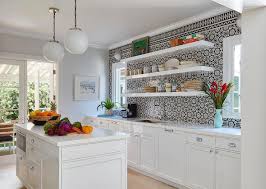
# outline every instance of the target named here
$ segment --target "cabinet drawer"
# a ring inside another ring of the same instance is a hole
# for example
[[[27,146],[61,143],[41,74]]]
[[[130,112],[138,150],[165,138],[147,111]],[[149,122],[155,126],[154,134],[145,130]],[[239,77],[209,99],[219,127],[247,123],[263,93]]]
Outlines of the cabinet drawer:
[[[30,160],[34,162],[39,164],[41,163],[41,159],[45,157],[44,156],[37,147],[36,147],[32,145],[28,144],[27,147],[27,156],[28,160]]]
[[[28,161],[28,176],[29,186],[30,184],[31,188],[36,189],[41,189],[41,169],[40,165],[37,164],[31,161]]]
[[[116,153],[120,153],[125,152],[126,147],[126,143],[123,139],[123,141],[115,141],[99,143],[95,143],[91,144],[76,146],[66,147],[62,149],[62,159],[65,160],[77,159],[82,158],[86,158],[94,156],[98,156],[106,154]]]
[[[232,139],[220,138],[216,138],[216,147],[219,148],[235,151],[236,151],[240,152],[241,148],[241,144],[240,140],[236,139]]]
[[[215,138],[211,136],[200,135],[196,134],[188,134],[187,141],[190,143],[194,143],[196,144],[214,147],[215,145]]]
[[[31,135],[27,135],[26,138],[27,143],[38,148],[42,147],[41,146],[41,140]]]

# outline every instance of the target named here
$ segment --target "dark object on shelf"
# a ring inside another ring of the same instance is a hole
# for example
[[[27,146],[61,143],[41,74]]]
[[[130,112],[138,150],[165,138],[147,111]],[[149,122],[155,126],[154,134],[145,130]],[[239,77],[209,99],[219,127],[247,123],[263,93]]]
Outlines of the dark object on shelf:
[[[149,52],[149,37],[146,37],[132,41],[132,56],[135,56],[145,54]]]
[[[133,118],[137,117],[137,104],[128,104],[128,106],[126,110],[122,110],[122,111],[126,111],[127,112],[122,114],[122,116],[125,118]]]

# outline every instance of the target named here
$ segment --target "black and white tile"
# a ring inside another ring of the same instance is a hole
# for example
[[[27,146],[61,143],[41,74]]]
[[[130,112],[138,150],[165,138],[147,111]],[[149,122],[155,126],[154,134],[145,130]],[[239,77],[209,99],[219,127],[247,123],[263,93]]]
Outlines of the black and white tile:
[[[150,52],[156,51],[170,47],[168,41],[174,38],[189,35],[193,33],[199,33],[206,36],[206,40],[214,43],[215,44],[214,48],[187,52],[178,51],[177,53],[166,56],[160,56],[143,61],[136,64],[132,63],[128,64],[128,69],[135,69],[156,64],[161,64],[172,58],[176,58],[180,60],[195,60],[199,63],[208,66],[214,67],[215,69],[214,73],[203,73],[205,72],[178,74],[160,78],[166,81],[170,81],[175,78],[180,84],[188,80],[197,79],[207,82],[218,81],[222,81],[223,75],[223,38],[240,34],[240,30],[236,24],[236,20],[239,14],[233,10],[225,13],[194,23],[178,28],[174,30],[150,37]],[[128,98],[128,103],[138,103],[138,117],[165,119],[170,120],[177,120],[189,122],[196,122],[204,124],[213,124],[215,110],[211,99],[207,97],[164,97],[142,98]],[[109,76],[111,77],[111,65],[116,62],[113,56],[118,49],[122,54],[122,58],[127,58],[131,56],[131,44],[126,45],[109,51],[109,59],[110,65]],[[146,86],[148,82],[156,78],[142,78],[144,79],[130,80],[127,83],[127,88],[131,90],[137,89]],[[224,127],[240,127],[240,120],[234,119],[224,119]],[[111,95],[111,79],[110,80],[110,97]]]

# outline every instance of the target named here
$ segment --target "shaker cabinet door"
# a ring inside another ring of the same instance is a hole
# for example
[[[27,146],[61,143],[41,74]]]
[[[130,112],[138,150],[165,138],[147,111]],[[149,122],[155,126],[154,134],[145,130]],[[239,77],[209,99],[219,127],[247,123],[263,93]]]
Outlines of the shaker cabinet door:
[[[158,146],[159,146],[158,151],[158,174],[165,179],[181,184],[184,182],[185,172],[185,137],[184,133],[179,133],[169,129],[164,129],[166,130],[161,131],[159,135]]]
[[[221,151],[217,151],[215,156],[216,160],[216,189],[241,189],[241,165],[240,154],[231,152]]]
[[[189,187],[193,189],[213,189],[214,187],[215,172],[214,171],[215,159],[213,149],[208,147],[204,147],[192,144],[187,144],[187,173],[186,182]]]

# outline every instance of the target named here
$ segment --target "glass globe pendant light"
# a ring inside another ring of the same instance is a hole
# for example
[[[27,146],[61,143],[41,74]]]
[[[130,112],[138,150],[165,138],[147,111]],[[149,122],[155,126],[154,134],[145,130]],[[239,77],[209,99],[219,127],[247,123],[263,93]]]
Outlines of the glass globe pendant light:
[[[63,59],[64,55],[64,48],[60,45],[59,41],[56,41],[55,36],[55,14],[60,11],[59,10],[58,8],[49,8],[49,12],[52,13],[53,13],[53,40],[48,41],[43,47],[43,55],[46,60],[50,62],[57,63],[61,61]]]
[[[75,16],[74,21],[75,23],[74,28],[71,28],[67,31],[64,42],[64,45],[67,51],[68,51],[72,54],[82,54],[87,50],[88,46],[88,38],[85,32],[82,31],[80,27],[79,29],[77,26],[77,4],[76,0],[75,0],[75,4],[74,15]]]

